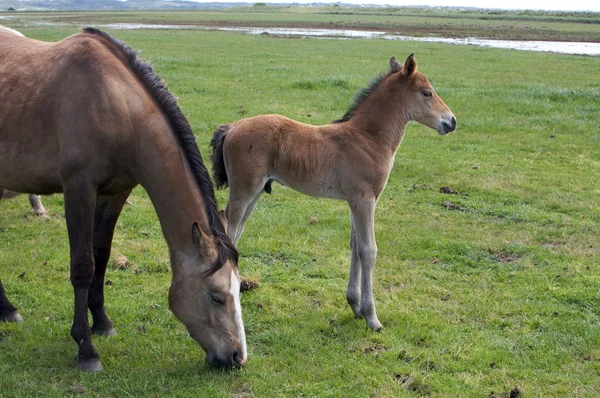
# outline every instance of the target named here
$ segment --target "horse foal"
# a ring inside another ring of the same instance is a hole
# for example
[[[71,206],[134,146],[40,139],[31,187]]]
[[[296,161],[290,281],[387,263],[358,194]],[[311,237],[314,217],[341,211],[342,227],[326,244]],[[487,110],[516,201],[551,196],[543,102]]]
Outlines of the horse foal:
[[[405,125],[412,120],[422,123],[444,135],[456,129],[456,118],[436,93],[427,78],[418,71],[415,58],[411,54],[402,66],[393,56],[390,61],[390,72],[376,79],[369,88],[361,91],[353,104],[343,118],[328,125],[315,126],[298,122],[280,115],[262,115],[220,126],[215,132],[211,142],[214,179],[218,188],[229,185],[230,189],[226,215],[228,222],[227,232],[236,244],[240,238],[245,223],[263,192],[271,192],[271,182],[275,181],[311,196],[345,200],[349,204],[351,216],[351,265],[346,298],[356,316],[365,319],[370,328],[377,331],[383,328],[376,315],[372,289],[372,275],[376,260],[377,248],[374,233],[374,214],[377,201],[386,184],[394,162],[394,156],[403,138]]]

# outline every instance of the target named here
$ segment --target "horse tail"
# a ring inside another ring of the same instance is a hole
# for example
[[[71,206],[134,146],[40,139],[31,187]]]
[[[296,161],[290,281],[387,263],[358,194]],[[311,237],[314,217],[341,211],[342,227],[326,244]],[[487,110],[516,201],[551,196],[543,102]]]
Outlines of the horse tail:
[[[218,127],[213,134],[210,144],[213,150],[211,157],[213,173],[213,177],[216,188],[219,189],[224,188],[228,186],[228,178],[225,166],[223,148],[224,141],[227,133],[231,130],[232,126],[231,124],[225,124]]]

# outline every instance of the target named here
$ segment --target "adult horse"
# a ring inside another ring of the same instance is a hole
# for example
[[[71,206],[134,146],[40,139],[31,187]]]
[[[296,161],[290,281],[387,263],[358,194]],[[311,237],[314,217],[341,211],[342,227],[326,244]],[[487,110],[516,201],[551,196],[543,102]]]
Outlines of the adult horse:
[[[91,334],[110,335],[116,333],[104,309],[103,283],[116,221],[131,190],[139,183],[145,188],[156,210],[170,253],[172,281],[169,291],[169,303],[172,311],[206,352],[206,362],[215,367],[239,367],[246,362],[246,346],[239,297],[238,255],[219,216],[212,183],[204,165],[189,123],[157,74],[128,45],[94,28],[85,28],[84,32],[55,43],[37,41],[0,29],[0,164],[0,186],[14,191],[41,194],[63,192],[71,258],[70,277],[75,296],[74,317],[71,334],[78,346],[77,368],[96,372],[102,368],[99,356],[92,344]],[[0,319],[14,321],[22,319],[17,310],[8,300],[0,281]],[[92,315],[93,327],[88,323],[88,308]]]
[[[377,318],[372,290],[372,275],[376,260],[377,249],[374,233],[374,214],[377,201],[387,182],[394,160],[395,154],[402,140],[406,123],[414,119],[444,135],[456,129],[456,118],[436,93],[427,78],[417,70],[414,58],[411,54],[402,66],[393,56],[390,61],[390,72],[376,79],[369,88],[359,92],[356,100],[342,119],[326,126],[315,126],[301,123],[279,115],[265,115],[244,119],[234,123],[220,126],[215,132],[211,143],[213,150],[212,159],[215,183],[218,188],[230,185],[229,200],[225,211],[228,223],[227,233],[237,244],[246,222],[263,191],[270,193],[273,180],[307,195],[345,200],[350,205],[351,219],[351,265],[346,298],[356,316],[365,319],[371,329],[378,331],[383,327]]]

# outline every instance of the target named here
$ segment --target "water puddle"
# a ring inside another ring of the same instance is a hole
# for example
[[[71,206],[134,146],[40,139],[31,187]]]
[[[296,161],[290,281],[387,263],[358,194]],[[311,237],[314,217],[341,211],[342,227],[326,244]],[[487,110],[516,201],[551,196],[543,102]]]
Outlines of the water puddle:
[[[192,25],[148,24],[130,23],[95,24],[99,28],[121,30],[144,29],[167,29],[204,30],[237,32],[249,34],[260,34],[293,37],[314,37],[334,39],[346,39],[357,38],[430,42],[436,42],[459,45],[468,45],[495,48],[559,53],[566,54],[600,56],[600,43],[573,42],[530,41],[496,40],[473,38],[456,38],[418,37],[406,36],[377,31],[326,29],[276,28],[228,27]],[[40,25],[63,26],[73,26],[73,24],[48,22],[35,22],[31,24]],[[13,16],[0,16],[0,19],[9,19]]]
[[[496,40],[473,38],[453,38],[417,37],[389,34],[385,32],[372,31],[326,29],[273,28],[235,27],[218,27],[191,25],[169,25],[116,23],[112,24],[98,25],[99,27],[113,29],[190,29],[240,32],[250,34],[265,34],[283,36],[306,37],[339,38],[355,38],[378,39],[411,41],[434,42],[461,45],[469,45],[494,48],[549,52],[569,54],[600,56],[600,43],[572,42],[528,41]]]

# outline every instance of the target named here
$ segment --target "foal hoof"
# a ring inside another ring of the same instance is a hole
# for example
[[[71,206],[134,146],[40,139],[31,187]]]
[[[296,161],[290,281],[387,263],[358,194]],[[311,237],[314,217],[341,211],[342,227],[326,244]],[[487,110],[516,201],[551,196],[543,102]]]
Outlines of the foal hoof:
[[[102,336],[109,337],[115,336],[117,333],[114,327],[111,327],[107,329],[98,328],[92,327],[91,332],[96,335]]]
[[[18,312],[19,311],[15,311],[15,312],[1,316],[0,317],[0,321],[9,322],[22,322],[24,321],[22,317]]]
[[[372,322],[367,321],[367,324],[370,329],[376,332],[381,332],[383,329],[383,327],[381,323],[377,320],[373,321],[370,321]]]
[[[103,370],[103,367],[99,359],[95,358],[97,359],[91,359],[77,360],[77,362],[76,366],[78,370],[82,371],[95,373]]]

